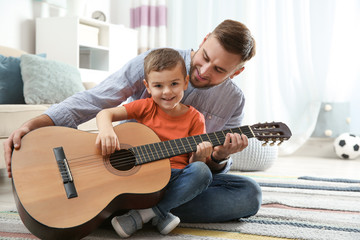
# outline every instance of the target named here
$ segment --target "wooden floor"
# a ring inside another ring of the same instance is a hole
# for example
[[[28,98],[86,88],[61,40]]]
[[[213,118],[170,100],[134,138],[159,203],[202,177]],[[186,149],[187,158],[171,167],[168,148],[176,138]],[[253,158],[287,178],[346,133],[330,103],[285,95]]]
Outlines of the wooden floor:
[[[359,171],[360,167],[360,159],[350,160],[344,160],[333,158],[310,157],[308,156],[287,156],[283,157],[279,157],[276,161],[272,167],[265,171],[261,172],[272,175],[301,176],[308,176],[330,178],[341,178],[356,179],[360,179],[360,175]]]

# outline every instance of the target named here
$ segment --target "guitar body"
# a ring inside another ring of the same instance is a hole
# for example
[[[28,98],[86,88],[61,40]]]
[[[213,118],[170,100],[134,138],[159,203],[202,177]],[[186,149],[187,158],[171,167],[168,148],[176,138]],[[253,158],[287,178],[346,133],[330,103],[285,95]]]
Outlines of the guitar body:
[[[13,151],[12,160],[13,191],[19,213],[24,224],[33,234],[42,239],[79,239],[87,235],[99,226],[105,219],[118,210],[127,209],[147,208],[156,204],[161,198],[161,191],[167,184],[170,178],[170,164],[168,159],[161,160],[136,166],[123,170],[112,167],[108,158],[103,158],[100,151],[95,146],[95,141],[97,134],[85,132],[65,127],[45,127],[32,131],[23,137],[21,148]],[[122,148],[143,145],[160,141],[156,134],[149,128],[141,124],[135,123],[125,123],[114,128],[118,136]],[[65,154],[77,193],[76,197],[68,198],[65,190],[63,180],[54,153],[53,148],[62,147]]]

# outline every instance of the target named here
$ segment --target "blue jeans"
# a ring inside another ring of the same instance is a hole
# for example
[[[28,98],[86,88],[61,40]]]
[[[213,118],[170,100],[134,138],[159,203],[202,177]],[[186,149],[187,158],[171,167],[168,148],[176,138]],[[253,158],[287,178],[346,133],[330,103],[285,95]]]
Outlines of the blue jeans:
[[[166,189],[163,199],[153,208],[155,212],[159,217],[163,218],[170,212],[179,217],[182,222],[223,222],[251,216],[256,214],[261,206],[262,196],[260,186],[252,179],[242,176],[228,174],[224,173],[212,174],[210,170],[206,164],[202,162],[193,162],[183,169],[171,169],[171,177]]]

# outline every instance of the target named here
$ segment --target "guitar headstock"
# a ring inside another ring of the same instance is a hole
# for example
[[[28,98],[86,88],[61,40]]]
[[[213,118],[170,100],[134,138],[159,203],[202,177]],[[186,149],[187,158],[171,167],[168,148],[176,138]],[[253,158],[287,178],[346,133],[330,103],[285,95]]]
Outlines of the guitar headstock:
[[[279,122],[273,122],[271,123],[260,123],[252,125],[251,128],[256,138],[261,141],[265,141],[266,142],[262,145],[266,145],[269,141],[273,141],[269,144],[273,146],[276,142],[280,142],[277,144],[279,145],[284,141],[289,139],[292,135],[292,134],[289,128],[286,124]]]

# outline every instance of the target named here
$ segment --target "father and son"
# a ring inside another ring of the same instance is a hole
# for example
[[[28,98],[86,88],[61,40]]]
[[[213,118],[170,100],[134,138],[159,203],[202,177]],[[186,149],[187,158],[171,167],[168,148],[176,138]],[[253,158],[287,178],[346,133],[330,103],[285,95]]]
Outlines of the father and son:
[[[112,122],[122,120],[133,119],[151,128],[159,137],[163,141],[214,132],[241,126],[245,101],[243,92],[231,79],[243,71],[246,63],[255,55],[255,41],[247,27],[242,23],[231,20],[225,20],[206,36],[197,51],[162,48],[150,50],[132,59],[119,70],[93,88],[76,94],[59,103],[52,106],[43,114],[25,123],[11,134],[4,144],[5,160],[9,177],[11,177],[11,156],[13,149],[21,148],[21,138],[31,131],[41,127],[57,125],[75,128],[80,124],[96,117],[99,132],[95,144],[105,157],[117,150],[120,150],[120,144],[113,129]],[[224,222],[255,215],[260,208],[262,196],[260,186],[253,180],[244,176],[228,174],[231,164],[230,155],[243,150],[248,144],[247,136],[234,133],[227,133],[223,145],[213,147],[211,143],[206,141],[199,143],[195,152],[170,158],[171,170],[170,182],[166,185],[163,198],[152,208],[131,210],[126,214],[114,217],[111,222],[118,235],[123,238],[129,237],[149,221],[163,234],[169,234],[180,222]]]

